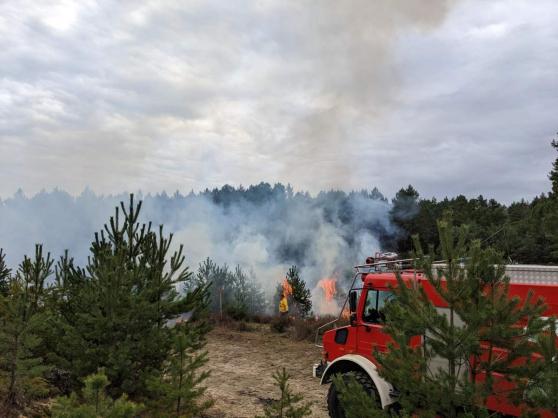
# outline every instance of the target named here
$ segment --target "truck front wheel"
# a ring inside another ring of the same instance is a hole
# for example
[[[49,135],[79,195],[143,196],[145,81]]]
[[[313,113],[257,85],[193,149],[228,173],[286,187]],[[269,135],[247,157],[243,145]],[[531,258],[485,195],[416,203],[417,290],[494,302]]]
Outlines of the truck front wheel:
[[[381,404],[379,395],[373,382],[365,372],[359,371],[352,371],[343,374],[343,380],[348,384],[352,375],[362,387],[367,394],[371,397],[377,408],[381,408]],[[331,383],[329,389],[327,397],[328,411],[331,418],[346,418],[345,412],[340,402],[339,395],[334,383]]]

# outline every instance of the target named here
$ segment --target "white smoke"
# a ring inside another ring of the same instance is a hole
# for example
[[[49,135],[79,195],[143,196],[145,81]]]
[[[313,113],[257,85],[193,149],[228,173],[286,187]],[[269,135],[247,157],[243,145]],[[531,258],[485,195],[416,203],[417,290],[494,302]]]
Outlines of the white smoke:
[[[165,194],[143,197],[141,222],[152,221],[154,226],[164,224],[166,233],[172,232],[174,250],[182,243],[188,264],[193,271],[208,256],[219,264],[238,265],[251,273],[270,298],[292,264],[296,264],[301,269],[301,276],[312,290],[315,300],[321,307],[320,289],[314,289],[319,280],[325,277],[336,277],[343,286],[343,274],[355,264],[364,262],[365,257],[380,249],[379,238],[374,234],[392,235],[396,233],[389,220],[390,204],[385,200],[360,194],[324,193],[314,197],[300,193],[296,195],[279,188],[267,196],[251,202],[244,198],[237,198],[228,203],[215,203],[209,194],[170,197]],[[88,190],[75,198],[59,190],[50,193],[42,192],[28,199],[21,193],[0,203],[0,247],[5,248],[10,266],[15,266],[25,254],[31,254],[35,243],[45,243],[45,249],[57,257],[67,248],[80,264],[85,264],[93,234],[113,215],[115,206],[122,200],[127,205],[127,195],[98,197]]]
[[[366,257],[380,250],[378,239],[374,238],[370,232],[360,231],[350,238],[355,241],[350,245],[346,239],[351,232],[336,217],[326,222],[323,208],[306,203],[295,203],[292,208],[283,208],[281,200],[272,200],[261,207],[243,203],[225,208],[217,206],[205,198],[201,198],[178,218],[176,223],[170,223],[175,229],[175,245],[183,244],[192,264],[196,265],[208,256],[221,264],[238,265],[251,272],[264,289],[268,297],[272,297],[277,285],[283,280],[290,264],[298,264],[303,277],[312,291],[315,313],[322,315],[334,315],[340,311],[336,300],[325,300],[323,291],[317,284],[321,278],[338,276],[339,270],[349,268],[356,263],[362,263]],[[390,227],[387,219],[389,208],[387,203],[358,197],[352,207],[359,221],[380,221]],[[282,244],[304,247],[304,258],[286,260],[277,253]],[[339,286],[345,285],[342,277],[336,277]],[[279,212],[283,217],[276,217]]]

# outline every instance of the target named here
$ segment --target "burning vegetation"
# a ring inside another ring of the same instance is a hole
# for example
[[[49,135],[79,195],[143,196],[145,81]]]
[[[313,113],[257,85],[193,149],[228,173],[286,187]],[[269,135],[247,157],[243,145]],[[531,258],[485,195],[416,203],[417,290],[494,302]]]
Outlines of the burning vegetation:
[[[318,307],[315,313],[318,316],[335,316],[340,314],[340,299],[344,296],[343,292],[340,292],[338,288],[338,280],[334,278],[324,278],[319,280],[313,292],[314,299]]]
[[[325,279],[321,279],[318,283],[318,286],[323,290],[325,298],[326,301],[329,302],[333,301],[336,294],[337,294],[337,290],[336,279],[328,278],[323,278]]]
[[[288,278],[285,278],[282,283],[283,294],[285,297],[289,297],[292,296],[293,292],[292,285],[289,283]]]

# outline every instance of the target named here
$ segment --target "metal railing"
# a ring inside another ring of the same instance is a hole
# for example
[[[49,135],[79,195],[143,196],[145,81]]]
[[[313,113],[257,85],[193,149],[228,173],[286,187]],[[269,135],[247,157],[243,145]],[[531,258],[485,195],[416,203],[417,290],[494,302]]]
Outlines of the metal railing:
[[[414,268],[414,261],[417,259],[409,258],[410,259],[392,260],[383,260],[370,264],[358,265],[354,267],[357,272],[362,272],[364,273],[398,271]]]

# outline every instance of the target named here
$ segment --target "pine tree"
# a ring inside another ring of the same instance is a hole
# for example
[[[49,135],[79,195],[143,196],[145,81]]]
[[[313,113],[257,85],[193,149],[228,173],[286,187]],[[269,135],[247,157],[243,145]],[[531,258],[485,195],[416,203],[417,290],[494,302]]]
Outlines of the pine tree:
[[[293,393],[289,385],[290,375],[287,373],[285,367],[281,371],[277,370],[274,374],[273,377],[281,393],[280,398],[271,402],[272,403],[264,408],[264,418],[300,418],[311,415],[310,404],[306,403],[299,405],[303,399],[302,395]]]
[[[206,258],[199,266],[194,279],[188,285],[187,290],[194,287],[211,283],[210,292],[210,311],[214,313],[220,313],[222,310],[235,319],[240,320],[246,320],[248,316],[260,313],[265,310],[265,297],[261,287],[257,282],[253,274],[247,274],[238,264],[232,272],[227,265],[219,266],[210,258]]]
[[[542,253],[544,258],[539,257],[538,263],[546,261],[554,263],[558,260],[558,158],[556,158],[549,174],[549,178],[552,186],[548,198],[542,197],[536,201],[536,205],[533,205],[532,212],[536,212],[536,216],[531,215],[531,221],[529,226],[539,226],[538,230],[532,230],[526,235],[530,241],[536,240],[535,243],[540,245],[530,245],[537,249],[537,253]],[[558,152],[558,137],[551,141],[551,146]]]
[[[208,256],[204,261],[200,263],[194,279],[186,284],[188,287],[184,290],[189,290],[200,286],[204,286],[212,283],[213,277],[216,271],[217,267],[216,263],[211,259]]]
[[[416,217],[419,212],[419,192],[410,185],[406,189],[402,188],[397,192],[395,197],[392,201],[392,206],[390,212],[392,222],[399,227],[402,233],[397,235],[399,236],[397,242],[390,244],[395,246],[400,252],[406,253],[412,250],[412,243],[411,234],[415,232],[417,224],[416,221]]]
[[[152,231],[151,224],[140,224],[138,221],[142,203],[135,205],[131,194],[128,209],[122,203],[103,230],[95,235],[88,264],[85,269],[74,266],[73,261],[66,256],[61,259],[57,266],[56,307],[59,339],[52,349],[61,361],[59,366],[69,369],[75,377],[83,378],[103,366],[111,383],[108,389],[110,394],[115,397],[127,392],[130,396],[147,395],[146,381],[161,371],[173,343],[172,331],[165,327],[166,322],[180,313],[195,309],[201,294],[195,290],[182,295],[178,294],[176,288],[191,280],[191,274],[185,265],[182,246],[169,257],[172,235],[165,237],[162,225],[157,232]]]
[[[265,294],[261,286],[256,279],[253,272],[251,272],[248,283],[247,290],[247,299],[248,313],[252,315],[261,314],[265,312],[266,306],[266,301]]]
[[[544,408],[549,410],[554,416],[558,416],[558,351],[556,344],[558,337],[557,333],[556,318],[552,317],[547,320],[547,328],[537,338],[537,351],[542,357],[532,365],[532,373],[530,373],[530,378],[524,392],[524,397],[530,405],[536,408]]]
[[[52,272],[52,261],[49,253],[45,258],[41,244],[35,247],[35,256],[32,260],[26,256],[20,265],[15,277],[8,277],[8,290],[6,295],[0,297],[0,364],[0,381],[4,390],[0,389],[2,397],[2,407],[7,411],[12,411],[25,405],[32,398],[45,395],[49,389],[43,373],[49,368],[43,364],[41,359],[35,352],[41,341],[37,333],[44,319],[42,306],[43,302],[45,280]]]
[[[552,194],[554,198],[558,197],[558,157],[553,163],[552,169],[549,175],[549,179],[551,180],[552,186]],[[557,152],[558,150],[558,138],[551,141],[551,145]]]
[[[121,397],[114,401],[105,393],[110,382],[102,369],[98,372],[88,376],[84,380],[85,386],[81,397],[74,393],[67,397],[61,397],[54,400],[51,410],[53,418],[96,418],[100,417],[107,418],[136,418],[143,408],[142,404],[137,404],[128,400],[127,395],[121,395]]]
[[[292,288],[292,295],[291,297],[295,304],[296,309],[301,317],[304,318],[310,313],[312,306],[312,302],[310,296],[310,289],[306,288],[306,284],[304,280],[301,279],[297,266],[294,265],[290,267],[287,273],[287,280]]]
[[[212,283],[205,280],[197,281],[197,286],[187,293],[187,305],[192,315],[186,322],[179,322],[172,330],[172,346],[168,357],[160,371],[152,376],[148,383],[152,407],[159,412],[170,413],[177,417],[190,417],[197,416],[212,405],[212,401],[207,400],[200,403],[200,398],[205,392],[206,388],[200,385],[209,377],[209,371],[202,370],[207,362],[207,352],[203,350],[206,343],[205,337],[210,328],[207,320],[210,306],[210,291]]]
[[[248,278],[239,265],[237,265],[234,271],[231,275],[230,283],[231,283],[232,300],[228,303],[227,312],[234,320],[246,320],[248,317],[249,285]]]
[[[194,326],[185,326],[181,324],[175,328],[172,351],[169,359],[161,374],[153,378],[149,383],[152,394],[154,408],[159,411],[171,414],[177,418],[182,417],[197,417],[202,412],[211,406],[213,402],[209,399],[200,403],[199,400],[206,390],[202,385],[209,375],[209,371],[200,371],[208,361],[207,352],[201,351],[205,344],[203,336],[205,323],[201,322]]]
[[[230,281],[231,285],[233,298],[229,306],[236,315],[236,319],[247,319],[249,315],[261,313],[265,307],[265,298],[262,290],[258,283],[257,283],[253,274],[247,275],[239,265],[237,265]]]
[[[209,311],[215,313],[219,313],[227,308],[233,301],[233,276],[226,264],[222,267],[217,265],[213,260],[208,257],[204,261],[199,264],[194,280],[187,282],[186,291],[199,286],[205,286],[211,283],[210,292],[210,300]]]
[[[9,291],[9,280],[11,272],[11,269],[8,268],[5,259],[5,254],[0,247],[0,296],[7,296]]]
[[[434,256],[424,254],[416,236],[415,243],[418,261],[417,266],[423,270],[428,284],[447,302],[447,308],[436,308],[426,295],[424,287],[408,286],[399,275],[396,302],[388,305],[386,331],[395,341],[387,354],[375,353],[380,363],[382,375],[400,391],[400,402],[404,409],[428,416],[439,414],[447,417],[468,416],[484,416],[487,397],[492,393],[499,374],[505,374],[507,379],[520,381],[524,377],[522,368],[516,365],[519,358],[529,358],[532,352],[531,340],[540,332],[542,322],[538,319],[544,306],[540,300],[534,301],[529,296],[523,304],[516,298],[509,298],[509,281],[505,276],[500,255],[491,249],[481,250],[479,241],[467,242],[467,227],[461,227],[456,235],[450,218],[438,222],[443,264],[434,264]],[[424,335],[424,344],[415,348],[410,348],[411,337]],[[517,323],[524,323],[526,328],[516,327]],[[506,356],[501,355],[501,348],[507,352]]]

